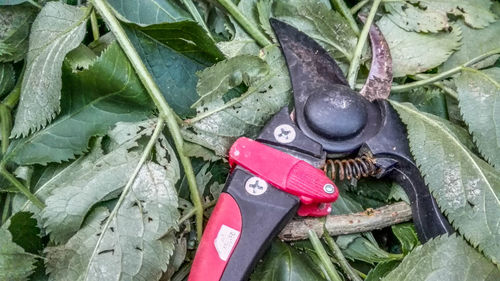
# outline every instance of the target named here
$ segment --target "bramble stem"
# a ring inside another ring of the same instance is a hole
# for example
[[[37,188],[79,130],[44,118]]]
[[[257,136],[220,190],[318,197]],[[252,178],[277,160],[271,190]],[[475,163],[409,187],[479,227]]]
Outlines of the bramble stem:
[[[308,235],[312,245],[316,253],[325,267],[327,273],[331,280],[336,281],[342,281],[342,279],[339,275],[330,259],[330,258],[327,253],[317,235],[313,230],[309,230]]]
[[[343,16],[348,22],[352,30],[358,35],[360,34],[360,31],[358,26],[350,10],[344,1],[345,0],[330,0],[330,2],[335,9],[340,12]]]
[[[361,1],[351,8],[350,11],[352,15],[356,14],[359,10],[363,8],[370,0],[364,0],[362,1]]]
[[[91,23],[92,32],[94,40],[95,41],[99,40],[100,36],[98,23],[97,18],[95,11],[96,10],[93,10],[90,17]]]
[[[351,281],[363,281],[360,277],[354,270],[350,265],[342,253],[341,250],[330,235],[329,234],[326,228],[323,234],[323,237],[333,254],[333,255],[337,260],[338,261],[341,268]]]
[[[217,2],[223,6],[229,13],[240,25],[248,34],[252,36],[257,43],[263,47],[267,46],[272,44],[272,42],[253,24],[240,12],[235,4],[230,0],[217,0]]]
[[[382,0],[374,0],[374,2],[367,17],[366,21],[360,34],[350,65],[348,72],[347,78],[350,88],[354,89],[358,73],[360,66],[360,61],[362,52],[367,40],[369,31],[379,6]]]
[[[425,79],[401,85],[393,86],[391,92],[397,93],[398,92],[403,92],[408,91],[415,88],[428,85],[433,83],[450,77],[460,72],[465,68],[481,61],[493,55],[500,54],[500,48],[497,48],[476,57],[461,65],[448,70]]]
[[[196,209],[196,222],[198,239],[201,239],[203,228],[203,207],[197,186],[193,170],[189,157],[185,156],[183,149],[184,142],[177,121],[175,112],[169,106],[152,76],[147,69],[121,25],[109,7],[105,0],[92,0],[94,6],[101,16],[106,22],[130,61],[140,79],[159,111],[160,117],[165,119],[167,126],[172,137],[187,179],[192,202]]]

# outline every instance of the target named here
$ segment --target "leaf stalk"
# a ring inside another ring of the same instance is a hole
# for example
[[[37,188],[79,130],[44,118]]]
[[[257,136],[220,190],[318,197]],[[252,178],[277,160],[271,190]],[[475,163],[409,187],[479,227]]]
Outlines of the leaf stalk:
[[[261,47],[265,47],[273,43],[253,24],[240,12],[235,4],[230,0],[217,0],[219,4],[223,6],[240,25],[246,32],[248,32]]]
[[[316,253],[325,267],[327,273],[331,280],[336,281],[342,281],[342,279],[336,270],[327,253],[317,235],[313,230],[309,230],[308,234],[310,242],[311,242],[314,249]]]
[[[195,177],[189,157],[184,154],[183,149],[184,142],[180,131],[175,112],[169,106],[152,76],[147,69],[133,45],[127,36],[119,21],[115,16],[105,0],[92,0],[94,6],[116,37],[120,45],[129,59],[132,65],[136,71],[140,79],[159,111],[160,117],[165,119],[167,126],[172,137],[187,179],[192,201],[196,209],[196,222],[198,239],[201,239],[203,228],[203,207],[197,186]]]
[[[160,116],[158,119],[155,129],[144,150],[138,163],[136,167],[125,186],[115,206],[110,214],[106,220],[101,233],[97,241],[93,251],[89,259],[85,273],[84,280],[86,281],[91,267],[92,261],[99,251],[99,247],[110,225],[126,198],[135,180],[143,165],[149,157],[152,150],[164,126],[164,119]]]
[[[329,234],[327,230],[325,228],[323,235],[324,238],[326,242],[333,254],[333,255],[337,260],[344,273],[346,274],[351,281],[363,281],[360,277],[354,270],[350,265],[342,253],[341,250],[330,235]]]
[[[13,175],[8,171],[4,165],[5,164],[0,164],[0,174],[18,189],[22,194],[26,196],[29,201],[30,201],[36,206],[41,209],[45,208],[45,204],[39,199],[23,184]]]
[[[360,34],[350,65],[348,72],[347,78],[349,86],[354,89],[358,73],[360,66],[360,61],[362,52],[367,40],[369,31],[379,6],[382,0],[374,0],[374,2],[367,17],[366,21]]]

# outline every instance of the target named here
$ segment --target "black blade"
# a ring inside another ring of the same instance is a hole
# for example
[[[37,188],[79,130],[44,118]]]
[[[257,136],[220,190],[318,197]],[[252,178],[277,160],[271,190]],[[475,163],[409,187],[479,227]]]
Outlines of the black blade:
[[[285,23],[275,19],[270,19],[271,25],[278,39],[286,59],[296,99],[302,93],[306,94],[311,91],[310,87],[315,87],[323,88],[325,84],[337,84],[348,85],[347,81],[342,71],[332,57],[315,41],[304,33]]]
[[[371,101],[378,99],[387,99],[390,93],[393,75],[392,72],[392,58],[390,52],[389,46],[382,33],[378,27],[374,24],[372,24],[369,32],[372,50],[372,59],[370,71],[367,80],[359,93]],[[364,23],[367,18],[361,15],[357,17]]]

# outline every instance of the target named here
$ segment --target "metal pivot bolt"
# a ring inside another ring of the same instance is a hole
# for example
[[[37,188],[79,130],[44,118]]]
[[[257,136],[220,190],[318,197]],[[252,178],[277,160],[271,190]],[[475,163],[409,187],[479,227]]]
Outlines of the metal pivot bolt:
[[[248,179],[245,184],[245,188],[246,190],[249,194],[257,196],[263,194],[267,191],[268,186],[267,182],[260,178],[255,176]]]
[[[296,135],[295,129],[291,126],[287,124],[284,124],[277,126],[274,131],[274,136],[277,141],[284,144],[292,142],[295,139]]]
[[[331,184],[325,184],[323,188],[324,191],[329,194],[333,194],[335,191],[335,187]]]

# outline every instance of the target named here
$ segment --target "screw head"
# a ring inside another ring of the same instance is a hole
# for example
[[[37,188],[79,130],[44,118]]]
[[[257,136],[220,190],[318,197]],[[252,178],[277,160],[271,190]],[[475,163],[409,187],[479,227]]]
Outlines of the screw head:
[[[295,129],[291,126],[287,124],[283,124],[278,126],[274,129],[274,136],[277,141],[284,144],[292,142],[295,139],[296,135]]]
[[[267,182],[262,179],[258,177],[255,176],[248,179],[245,184],[245,188],[248,193],[252,195],[256,196],[264,194],[267,190],[268,186]]]
[[[335,191],[335,187],[331,184],[325,184],[323,188],[324,191],[329,194],[333,194]]]

